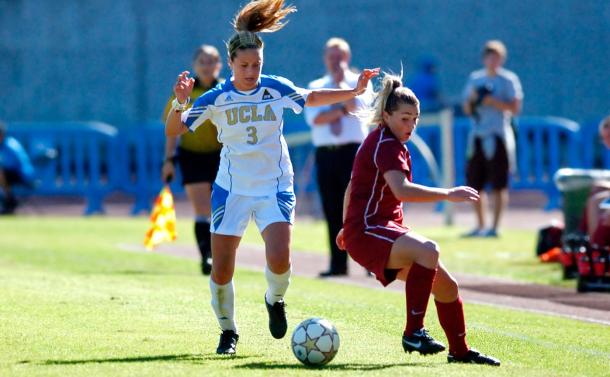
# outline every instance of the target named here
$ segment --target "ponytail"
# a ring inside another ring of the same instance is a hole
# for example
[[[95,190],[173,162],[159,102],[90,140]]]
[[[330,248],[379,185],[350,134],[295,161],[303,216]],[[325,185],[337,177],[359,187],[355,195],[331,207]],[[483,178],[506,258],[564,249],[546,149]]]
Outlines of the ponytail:
[[[227,45],[229,56],[231,60],[235,57],[237,50],[253,48],[258,49],[263,48],[264,44],[257,32],[274,32],[283,28],[286,24],[283,20],[287,15],[297,11],[296,7],[292,6],[288,6],[284,7],[284,0],[260,0],[250,2],[239,11],[233,20],[232,24],[236,32],[230,39]]]
[[[374,103],[374,114],[371,120],[371,123],[376,124],[384,124],[383,115],[384,111],[390,114],[397,110],[399,105],[404,103],[416,106],[419,106],[419,101],[411,89],[403,86],[402,81],[402,75],[398,76],[386,73],[382,81],[382,88],[376,95]]]

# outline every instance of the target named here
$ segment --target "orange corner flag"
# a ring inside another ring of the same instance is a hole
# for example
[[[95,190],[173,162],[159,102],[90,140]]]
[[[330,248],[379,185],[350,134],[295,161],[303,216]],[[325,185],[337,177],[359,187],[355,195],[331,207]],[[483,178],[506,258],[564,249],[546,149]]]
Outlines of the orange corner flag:
[[[144,241],[145,246],[149,251],[161,243],[167,241],[174,241],[176,238],[176,217],[173,196],[168,186],[165,186],[161,191],[156,199],[150,218],[152,224],[150,229],[146,233]]]

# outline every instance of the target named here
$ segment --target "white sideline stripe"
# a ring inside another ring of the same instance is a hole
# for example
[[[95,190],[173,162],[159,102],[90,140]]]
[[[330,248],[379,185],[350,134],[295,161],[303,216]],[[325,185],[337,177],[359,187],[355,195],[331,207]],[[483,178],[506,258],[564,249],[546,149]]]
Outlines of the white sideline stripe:
[[[509,309],[520,311],[532,312],[532,313],[548,315],[556,317],[566,318],[576,320],[583,321],[610,326],[610,321],[608,321],[592,318],[585,316],[578,316],[566,314],[559,313],[540,309],[528,308],[524,308],[516,307],[504,304],[492,303],[475,299],[465,299],[466,302],[481,305],[489,306],[498,308]],[[459,288],[462,290],[468,290],[468,288]],[[513,297],[511,296],[502,295],[508,297]]]
[[[550,349],[560,349],[564,350],[567,349],[571,352],[575,352],[587,354],[593,356],[601,356],[610,359],[610,354],[603,352],[581,347],[558,345],[549,341],[539,340],[524,334],[498,330],[487,326],[475,325],[467,326],[468,328],[491,333],[531,343]]]

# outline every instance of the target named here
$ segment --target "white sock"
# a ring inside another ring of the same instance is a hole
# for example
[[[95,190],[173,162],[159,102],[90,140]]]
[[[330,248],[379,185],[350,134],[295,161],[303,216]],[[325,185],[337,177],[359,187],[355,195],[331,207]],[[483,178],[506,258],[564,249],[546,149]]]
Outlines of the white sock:
[[[235,321],[234,296],[234,288],[232,279],[229,283],[222,285],[217,285],[210,277],[209,282],[211,294],[211,305],[216,315],[219,324],[222,330],[234,330],[237,334],[237,329]]]
[[[276,274],[271,271],[267,265],[265,269],[265,274],[268,284],[268,288],[265,295],[265,298],[268,304],[272,305],[282,300],[285,294],[290,282],[291,271],[291,267],[285,272],[281,274]]]

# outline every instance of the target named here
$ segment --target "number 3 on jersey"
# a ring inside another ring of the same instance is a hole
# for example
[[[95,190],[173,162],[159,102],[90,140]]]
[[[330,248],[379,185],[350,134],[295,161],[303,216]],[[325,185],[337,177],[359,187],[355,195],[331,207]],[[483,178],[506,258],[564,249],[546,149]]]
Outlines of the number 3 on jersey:
[[[253,126],[250,126],[246,128],[246,129],[248,133],[248,138],[247,143],[251,145],[254,145],[258,143],[257,129]]]

